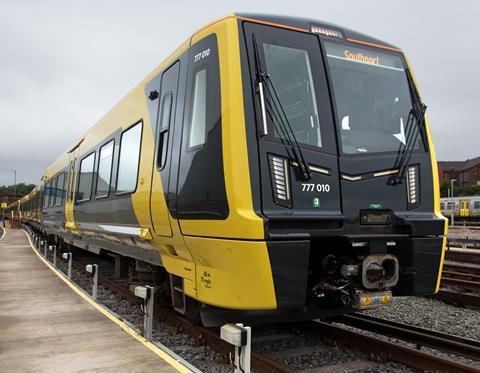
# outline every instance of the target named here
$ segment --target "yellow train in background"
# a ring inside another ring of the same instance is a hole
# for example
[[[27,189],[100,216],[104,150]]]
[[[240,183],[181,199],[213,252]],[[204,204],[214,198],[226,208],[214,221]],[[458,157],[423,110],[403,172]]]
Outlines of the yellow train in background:
[[[164,287],[177,311],[184,313],[199,312],[206,326],[231,321],[310,319],[388,304],[393,295],[432,294],[438,290],[445,243],[446,220],[440,215],[436,160],[425,113],[408,61],[400,49],[377,39],[341,27],[314,20],[281,16],[235,13],[214,22],[197,31],[50,166],[33,192],[9,208],[14,215],[61,248],[75,247],[97,253],[106,253],[127,258],[134,270],[145,263],[164,273]]]
[[[476,220],[480,218],[480,196],[461,196],[463,197],[445,198],[441,198],[441,211],[444,216],[449,217],[451,216],[453,211],[454,217]]]

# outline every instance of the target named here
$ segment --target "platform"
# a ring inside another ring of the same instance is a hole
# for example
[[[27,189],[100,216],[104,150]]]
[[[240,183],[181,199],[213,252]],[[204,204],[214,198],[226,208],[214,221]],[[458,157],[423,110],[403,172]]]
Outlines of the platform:
[[[149,346],[131,336],[76,293],[51,270],[33,251],[26,235],[21,229],[7,229],[5,236],[0,241],[0,371],[5,372],[171,372],[178,371],[146,346]]]

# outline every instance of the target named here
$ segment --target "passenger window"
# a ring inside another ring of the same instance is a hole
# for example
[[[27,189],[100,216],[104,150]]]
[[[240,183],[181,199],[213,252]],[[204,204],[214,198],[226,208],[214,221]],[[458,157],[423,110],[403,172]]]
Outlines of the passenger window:
[[[136,188],[140,155],[140,150],[142,130],[142,122],[141,121],[123,133],[121,138],[120,149],[118,172],[116,189],[118,193],[124,193],[133,192]]]
[[[157,161],[157,168],[161,170],[164,168],[166,159],[168,144],[168,134],[170,123],[172,103],[172,92],[167,92],[162,100],[161,115],[161,124],[159,136],[159,147]]]
[[[474,201],[474,209],[480,209],[480,201]]]
[[[65,173],[62,172],[58,177],[57,180],[57,188],[55,200],[55,206],[61,206],[63,203],[64,193]]]
[[[207,91],[207,73],[205,67],[195,73],[193,95],[192,113],[191,120],[189,138],[189,148],[202,145],[205,143],[206,129],[206,99]]]
[[[80,167],[80,171],[78,185],[77,198],[78,202],[86,201],[90,199],[91,195],[94,167],[95,153],[91,153],[90,155],[81,160]]]
[[[109,195],[111,179],[112,164],[113,160],[114,140],[111,140],[110,142],[102,146],[100,150],[99,156],[98,175],[96,189],[96,198],[105,197]]]

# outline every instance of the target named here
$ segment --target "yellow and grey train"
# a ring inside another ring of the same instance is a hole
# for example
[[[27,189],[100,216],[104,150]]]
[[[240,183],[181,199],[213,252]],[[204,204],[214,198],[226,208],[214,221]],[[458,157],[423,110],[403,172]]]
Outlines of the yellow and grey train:
[[[395,295],[427,295],[438,291],[445,247],[446,223],[441,214],[435,154],[425,112],[409,62],[400,48],[345,28],[315,20],[269,15],[234,13],[203,27],[185,42],[47,169],[35,190],[14,206],[27,224],[59,245],[70,245],[98,253],[105,252],[151,266],[165,273],[165,287],[170,289],[174,308],[184,313],[196,307],[207,326],[232,321],[304,319],[317,318],[387,304]]]
[[[455,216],[464,220],[476,220],[480,219],[480,196],[462,196],[460,197],[455,197],[451,198],[449,197],[441,198],[441,213],[446,217],[451,217],[453,211],[454,218]]]

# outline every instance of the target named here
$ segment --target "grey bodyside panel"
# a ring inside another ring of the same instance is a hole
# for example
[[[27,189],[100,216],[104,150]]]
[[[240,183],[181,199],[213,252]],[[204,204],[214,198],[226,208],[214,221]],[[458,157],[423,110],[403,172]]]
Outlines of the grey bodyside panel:
[[[96,253],[103,251],[108,251],[156,265],[163,265],[159,252],[151,246],[149,242],[139,238],[135,238],[127,235],[114,234],[108,233],[102,233],[90,231],[84,231],[82,235],[80,236],[69,234],[63,236],[64,241],[74,246]]]

